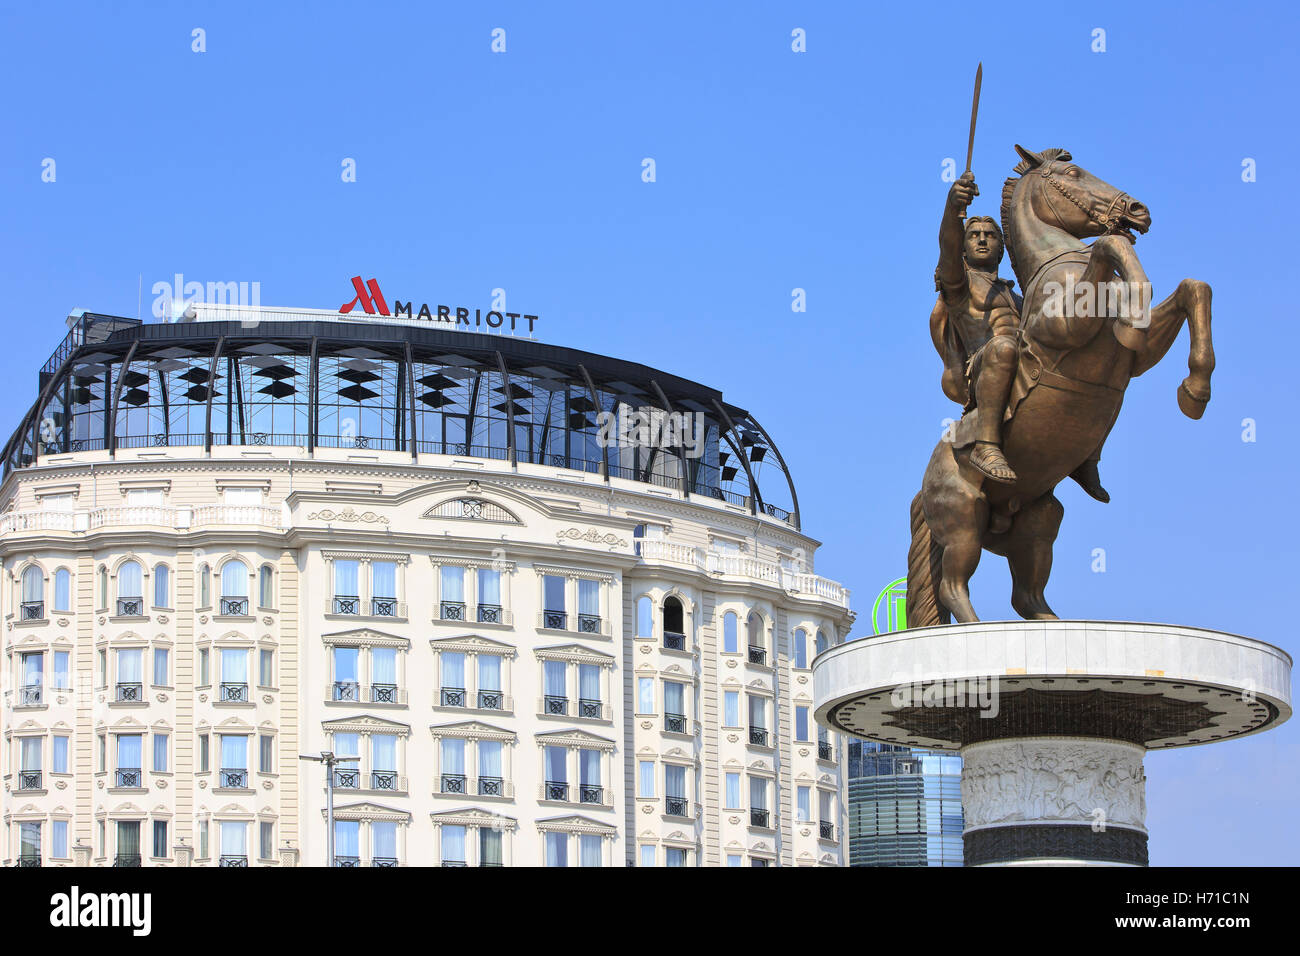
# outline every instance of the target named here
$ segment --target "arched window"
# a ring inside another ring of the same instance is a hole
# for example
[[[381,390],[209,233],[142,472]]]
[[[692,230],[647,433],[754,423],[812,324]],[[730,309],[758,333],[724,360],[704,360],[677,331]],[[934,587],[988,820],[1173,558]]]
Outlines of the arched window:
[[[44,617],[43,589],[44,583],[44,576],[42,570],[35,565],[31,565],[24,570],[22,577],[22,620],[36,620]]]
[[[199,603],[200,607],[205,608],[210,606],[210,589],[211,573],[209,565],[205,563],[200,566],[198,574],[199,582]]]
[[[143,613],[143,594],[142,571],[140,564],[134,561],[127,561],[119,567],[117,576],[118,580],[118,593],[117,614],[125,616],[137,616]]]
[[[649,596],[641,596],[637,602],[637,636],[644,637],[653,637],[653,602]]]
[[[160,608],[169,608],[169,568],[164,564],[159,563],[153,569],[154,581],[154,606]]]
[[[221,604],[219,610],[222,615],[246,615],[248,611],[248,600],[249,574],[247,566],[240,560],[230,560],[223,565],[221,571]]]
[[[634,542],[634,555],[641,556],[641,541],[645,535],[645,524],[640,524],[635,526],[633,532]]]
[[[664,647],[673,649],[680,650],[685,650],[684,611],[680,600],[674,596],[670,596],[665,599],[663,606],[663,617]]]
[[[805,668],[808,666],[807,655],[807,632],[802,628],[797,628],[793,634],[795,667],[798,668]]]
[[[269,564],[265,564],[260,568],[259,581],[259,607],[270,608],[275,606],[274,601],[273,585],[274,581],[272,568]]]
[[[729,653],[738,653],[738,618],[736,613],[729,611],[724,615],[723,624],[724,652]]]
[[[816,651],[819,655],[828,648],[829,644],[824,632],[818,629],[816,640]]]
[[[747,635],[748,645],[751,650],[751,660],[753,656],[752,650],[766,652],[766,639],[764,618],[756,612],[751,612],[747,619]]]
[[[59,568],[55,574],[54,605],[54,611],[71,611],[70,589],[71,581],[70,571],[66,568]]]

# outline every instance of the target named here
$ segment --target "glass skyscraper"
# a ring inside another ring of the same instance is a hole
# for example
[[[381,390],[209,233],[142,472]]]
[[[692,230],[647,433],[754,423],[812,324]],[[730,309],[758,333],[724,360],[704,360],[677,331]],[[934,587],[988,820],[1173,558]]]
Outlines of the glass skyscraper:
[[[957,756],[854,738],[849,738],[847,763],[849,860],[851,866],[962,866],[961,758]]]

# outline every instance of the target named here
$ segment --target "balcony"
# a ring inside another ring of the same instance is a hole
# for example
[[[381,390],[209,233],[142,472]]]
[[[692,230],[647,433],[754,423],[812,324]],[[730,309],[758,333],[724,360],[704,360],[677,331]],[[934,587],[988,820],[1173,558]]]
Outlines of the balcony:
[[[687,719],[685,715],[680,714],[666,713],[664,716],[664,728],[665,732],[681,734],[687,734]]]
[[[43,701],[43,685],[39,684],[34,684],[30,685],[24,685],[19,688],[19,697],[17,706],[21,707],[40,706]]]
[[[20,620],[25,621],[44,620],[44,601],[23,601],[20,606]]]
[[[504,709],[504,696],[502,692],[498,690],[480,690],[478,693],[478,706],[480,709],[499,710]]]
[[[477,621],[481,623],[490,623],[495,624],[504,623],[503,609],[501,605],[485,604],[479,604],[477,607]]]
[[[478,794],[485,796],[505,796],[504,782],[503,778],[491,776],[480,776],[478,779]]]
[[[143,788],[143,776],[141,768],[117,768],[115,776],[115,785],[118,788],[129,789],[139,789]]]
[[[397,858],[393,857],[373,857],[371,863],[372,867],[395,868],[399,866],[399,862]]]
[[[602,634],[600,615],[585,614],[579,613],[577,616],[579,633],[594,634]]]
[[[222,616],[249,616],[249,599],[246,597],[221,597],[219,603],[219,614]]]
[[[467,863],[463,860],[444,860],[440,863],[442,867],[462,868],[467,867]]]
[[[552,695],[546,695],[543,699],[543,714],[550,715],[567,716],[568,712],[568,697]]]
[[[379,617],[395,617],[402,616],[398,613],[399,607],[396,597],[373,597],[371,603],[371,615]]]
[[[338,701],[345,701],[360,702],[360,686],[358,682],[354,681],[335,681],[332,687],[332,692],[331,699]]]
[[[116,616],[121,617],[137,617],[144,616],[144,605],[141,597],[130,597],[128,598],[119,598],[116,603]]]
[[[219,770],[219,787],[225,789],[249,789],[249,775],[247,769],[232,769],[224,768]]]
[[[764,648],[750,645],[748,648],[748,663],[758,665],[766,665],[766,652]]]
[[[826,822],[819,822],[819,835],[820,839],[829,841],[834,839],[834,824]]]
[[[396,684],[382,683],[370,684],[370,697],[372,703],[393,704],[399,703],[398,689]]]
[[[445,793],[466,794],[466,776],[463,774],[449,774],[445,773],[441,775],[441,792]]]
[[[670,816],[683,817],[689,817],[689,801],[684,797],[669,796],[665,798],[665,813]]]
[[[396,771],[373,771],[371,778],[371,789],[378,791],[398,791],[399,787],[399,778]]]
[[[579,787],[580,802],[586,804],[603,804],[603,787],[597,785],[581,784]]]
[[[763,728],[750,727],[749,732],[749,743],[752,745],[765,747],[769,746],[768,741],[768,731]]]
[[[358,856],[351,856],[335,855],[334,860],[334,867],[347,868],[360,868],[362,859]]]
[[[22,867],[34,867],[38,868],[42,866],[41,857],[38,855],[23,854],[18,857],[17,862],[17,866]]]
[[[219,858],[218,866],[223,867],[248,867],[247,855],[226,854],[222,854]]]
[[[578,704],[578,716],[582,718],[596,719],[600,719],[602,715],[602,704],[599,700],[579,699]]]
[[[769,828],[769,811],[766,809],[752,808],[750,814],[750,825],[754,827]]]
[[[818,746],[818,759],[829,761],[833,761],[834,755],[833,746],[828,742],[819,741]]]
[[[641,563],[679,565],[724,578],[738,578],[756,581],[782,588],[786,592],[825,601],[847,609],[850,602],[850,590],[839,583],[812,573],[785,567],[778,563],[761,560],[745,554],[722,553],[663,540],[640,539],[636,542]]]
[[[143,702],[142,683],[130,683],[118,682],[116,686],[115,700],[118,702]]]
[[[465,688],[441,687],[441,706],[448,707],[456,707],[460,708],[466,706],[466,693]]]
[[[664,647],[669,650],[684,651],[686,648],[686,638],[684,634],[680,633],[664,631]]]
[[[20,771],[18,775],[18,791],[38,791],[42,790],[42,771]]]
[[[359,789],[360,779],[360,771],[356,768],[336,768],[334,772],[334,789]]]
[[[569,787],[566,782],[554,781],[546,781],[544,787],[544,799],[551,801],[557,801],[568,802]]]
[[[115,855],[113,865],[115,867],[138,868],[142,866],[142,856],[138,853],[119,853]]]
[[[568,614],[563,610],[548,610],[543,610],[542,617],[542,627],[546,629],[561,630],[567,630],[568,626]]]
[[[339,615],[358,615],[360,612],[360,600],[359,596],[353,595],[335,595],[333,599],[332,608],[332,613]]]
[[[466,607],[465,602],[440,601],[440,620],[463,621],[467,618],[465,614]]]
[[[250,703],[248,683],[235,682],[221,682],[219,690],[219,703]]]

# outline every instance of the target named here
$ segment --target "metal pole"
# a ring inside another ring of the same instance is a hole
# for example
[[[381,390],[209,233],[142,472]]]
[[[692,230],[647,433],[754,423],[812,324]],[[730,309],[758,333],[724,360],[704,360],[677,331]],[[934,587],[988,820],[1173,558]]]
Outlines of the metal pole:
[[[325,766],[327,775],[327,867],[335,867],[334,848],[334,800],[333,771],[335,759],[333,753],[325,754],[323,762]]]

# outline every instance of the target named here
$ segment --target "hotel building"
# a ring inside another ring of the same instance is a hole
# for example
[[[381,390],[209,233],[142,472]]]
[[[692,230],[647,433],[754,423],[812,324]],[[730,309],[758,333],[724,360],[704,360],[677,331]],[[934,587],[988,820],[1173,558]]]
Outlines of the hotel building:
[[[794,483],[777,447],[755,417],[710,388],[636,364],[517,337],[469,332],[412,318],[199,306],[191,321],[156,323],[74,312],[66,338],[40,372],[38,396],[5,445],[0,493],[0,615],[4,619],[0,714],[0,861],[19,866],[846,865],[844,741],[814,725],[811,662],[818,650],[845,640],[853,619],[846,588],[813,572],[817,543],[802,531]],[[654,426],[673,419],[699,428],[698,447],[663,441],[611,442],[601,426],[634,410]],[[333,753],[333,859],[328,854],[326,767],[302,757]]]

